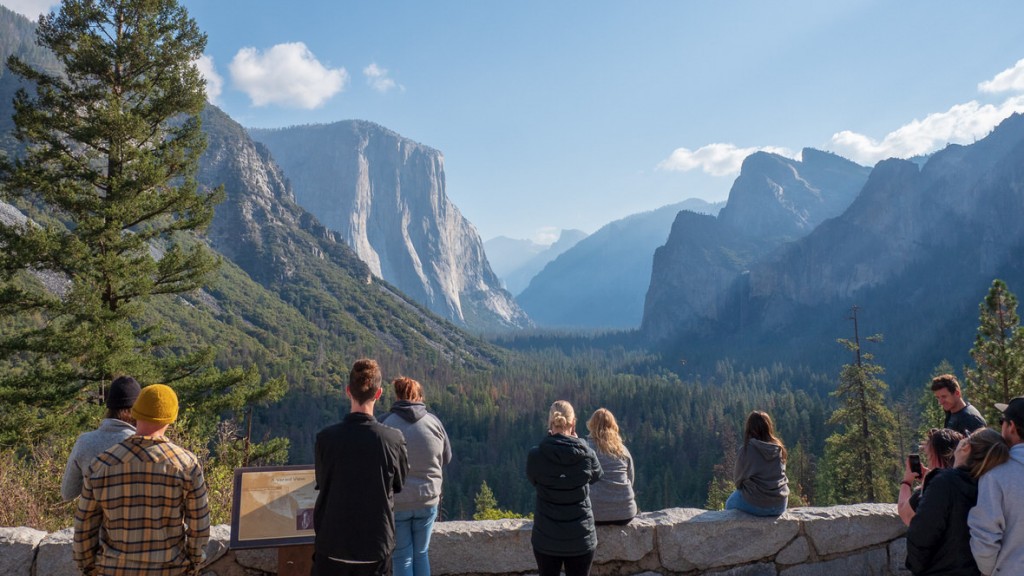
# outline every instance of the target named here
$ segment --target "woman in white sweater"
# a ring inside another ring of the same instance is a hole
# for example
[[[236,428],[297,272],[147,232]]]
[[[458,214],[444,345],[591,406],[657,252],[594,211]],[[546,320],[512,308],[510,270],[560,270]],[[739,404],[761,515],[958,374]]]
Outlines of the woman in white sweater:
[[[637,513],[633,485],[635,472],[632,457],[622,441],[617,421],[612,413],[604,408],[598,408],[587,422],[589,434],[587,441],[597,455],[604,475],[590,487],[590,499],[596,525],[608,524],[624,525],[629,523]]]

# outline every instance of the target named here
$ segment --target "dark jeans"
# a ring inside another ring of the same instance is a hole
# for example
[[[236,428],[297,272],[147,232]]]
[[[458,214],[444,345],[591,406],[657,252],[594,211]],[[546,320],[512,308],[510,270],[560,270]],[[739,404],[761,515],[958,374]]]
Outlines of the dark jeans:
[[[569,557],[548,555],[534,550],[534,554],[538,565],[538,576],[559,576],[559,575],[564,564],[566,576],[589,576],[591,566],[594,556],[593,550],[585,555]]]
[[[318,553],[314,553],[311,576],[391,576],[392,570],[392,560],[390,554],[386,559],[372,563],[350,563],[335,561]]]

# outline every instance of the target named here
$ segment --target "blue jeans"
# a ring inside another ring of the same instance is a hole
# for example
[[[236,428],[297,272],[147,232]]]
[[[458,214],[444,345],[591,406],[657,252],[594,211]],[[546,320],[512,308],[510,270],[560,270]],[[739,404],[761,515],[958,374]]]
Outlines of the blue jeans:
[[[395,511],[396,539],[392,562],[393,576],[430,576],[430,568],[428,551],[432,529],[437,515],[437,505],[430,507],[406,511]]]
[[[769,508],[765,508],[752,505],[745,500],[738,491],[734,491],[728,498],[725,504],[725,509],[728,510],[734,509],[742,511],[752,515],[770,517],[779,516],[786,511],[786,502],[779,507]]]

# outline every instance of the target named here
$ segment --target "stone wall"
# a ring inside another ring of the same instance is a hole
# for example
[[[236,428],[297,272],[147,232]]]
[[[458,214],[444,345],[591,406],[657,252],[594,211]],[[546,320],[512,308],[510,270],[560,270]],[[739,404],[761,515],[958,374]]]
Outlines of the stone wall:
[[[847,506],[793,509],[778,518],[756,518],[737,511],[714,512],[679,508],[643,513],[627,526],[601,526],[598,533],[599,542],[592,574],[598,576],[645,574],[684,575],[712,574],[724,576],[905,575],[905,529],[892,504],[864,504]],[[432,573],[440,575],[506,575],[535,573],[535,564],[530,543],[531,521],[522,520],[438,522],[431,543]],[[71,528],[50,534],[28,528],[0,528],[0,576],[72,576],[78,573],[71,559]],[[210,560],[203,574],[222,576],[258,576],[277,573],[277,550],[228,550],[229,527],[214,526],[207,553]]]

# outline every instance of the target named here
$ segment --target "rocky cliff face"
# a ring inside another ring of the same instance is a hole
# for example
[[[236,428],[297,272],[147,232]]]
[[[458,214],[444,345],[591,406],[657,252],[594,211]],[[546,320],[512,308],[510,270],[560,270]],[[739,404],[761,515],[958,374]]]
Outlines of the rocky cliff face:
[[[393,349],[428,347],[454,358],[475,354],[476,345],[467,343],[465,334],[428,312],[383,281],[375,279],[370,267],[343,241],[340,234],[326,227],[297,204],[283,173],[265,146],[251,140],[243,128],[217,108],[208,105],[202,117],[204,131],[207,135],[208,147],[201,160],[198,181],[209,186],[224,185],[226,198],[217,208],[208,236],[211,245],[255,280],[276,293],[322,328],[335,333],[368,331],[384,345]]]
[[[665,242],[677,213],[691,210],[709,214],[716,214],[721,206],[693,199],[648,212],[637,214],[609,223],[550,262],[534,278],[517,299],[534,321],[540,325],[565,328],[601,328],[634,329],[641,323],[645,295],[651,274],[652,257],[656,249]],[[688,211],[692,217],[714,220],[714,216],[703,216]]]
[[[371,122],[347,121],[327,125],[305,126],[274,130],[250,130],[252,136],[269,148],[292,184],[298,202],[331,229],[337,231],[376,276],[384,279],[443,317],[475,329],[522,327],[531,323],[489,268],[478,233],[446,196],[443,156],[437,151],[411,141]]]
[[[716,218],[680,211],[665,245],[656,250],[644,307],[642,329],[645,335],[654,340],[663,339],[682,330],[696,329],[718,320],[720,311],[726,308],[730,299],[727,288],[752,264],[782,245],[809,233],[825,220],[836,216],[849,206],[867,179],[869,169],[832,154],[805,148],[800,162],[770,153],[756,153],[747,158],[730,192],[729,200]]]
[[[977,308],[994,278],[1001,278],[1018,294],[1024,287],[1024,229],[1019,221],[1024,211],[1024,115],[1009,117],[986,138],[968,146],[952,145],[934,155],[921,167],[909,161],[889,160],[877,165],[861,194],[845,213],[751,269],[747,282],[735,289],[747,312],[743,318],[732,317],[730,324],[751,334],[802,332],[823,337],[837,327],[816,320],[814,311],[833,310],[838,313],[856,304],[862,308],[861,318],[872,323],[871,332],[884,332],[887,341],[901,343],[889,365],[927,371],[944,359],[965,361],[977,323]]]
[[[884,333],[886,343],[873,349],[889,377],[898,382],[919,377],[946,359],[956,365],[966,360],[977,325],[978,308],[994,278],[1002,278],[1018,294],[1024,287],[1024,229],[1019,220],[1024,211],[1024,116],[1014,114],[987,137],[969,146],[952,145],[930,157],[924,164],[894,159],[881,162],[875,167],[857,198],[841,215],[825,221],[807,235],[749,263],[726,286],[703,295],[708,299],[702,322],[668,326],[652,315],[649,325],[668,335],[664,343],[673,350],[685,346],[692,355],[712,355],[724,349],[751,362],[793,362],[812,367],[835,366],[848,360],[834,339],[853,335],[848,318],[851,306],[858,306],[861,334]],[[662,306],[659,314],[685,318],[694,311]],[[679,263],[680,257],[670,255],[666,245],[664,259]],[[785,346],[767,346],[765,342],[785,342]],[[677,295],[688,288],[676,288]]]

